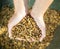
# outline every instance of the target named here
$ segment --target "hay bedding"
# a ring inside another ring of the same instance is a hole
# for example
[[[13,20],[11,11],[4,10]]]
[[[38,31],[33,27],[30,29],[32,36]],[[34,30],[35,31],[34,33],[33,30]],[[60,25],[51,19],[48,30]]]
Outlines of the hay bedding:
[[[14,40],[9,39],[8,35],[7,28],[8,21],[14,12],[13,9],[9,9],[8,7],[4,7],[4,9],[3,7],[0,13],[0,48],[3,49],[45,49],[45,47],[46,47],[51,43],[49,42],[53,39],[54,31],[59,24],[60,26],[60,20],[59,22],[60,18],[60,12],[58,11],[53,10],[49,9],[47,11],[44,16],[44,22],[45,20],[47,30],[46,31],[46,37],[41,44],[39,41],[39,38],[41,35],[42,34],[38,32],[41,32],[37,25],[36,24],[36,23],[32,17],[28,15],[29,16],[24,17],[21,21],[22,22],[20,22],[15,26],[13,27],[12,32],[13,37],[18,37],[26,39],[27,40],[25,41],[20,41],[13,39]],[[32,37],[37,41],[33,42],[28,42],[27,39],[30,39]]]

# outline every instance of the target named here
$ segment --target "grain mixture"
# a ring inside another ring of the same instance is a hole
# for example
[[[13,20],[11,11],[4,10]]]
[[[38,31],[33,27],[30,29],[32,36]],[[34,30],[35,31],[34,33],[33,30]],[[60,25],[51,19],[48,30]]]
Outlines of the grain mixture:
[[[55,10],[48,9],[45,14],[44,17],[44,22],[45,20],[47,30],[46,31],[46,36],[44,40],[42,40],[44,41],[40,43],[39,40],[40,35],[41,37],[41,33],[38,33],[42,31],[38,28],[38,27],[36,23],[33,18],[29,15],[28,15],[21,20],[21,22],[20,22],[15,26],[14,26],[12,30],[12,34],[14,38],[17,37],[22,38],[27,40],[25,41],[20,41],[13,39],[12,41],[8,36],[7,28],[8,29],[7,27],[8,21],[12,16],[14,12],[13,7],[11,10],[9,7],[5,7],[1,9],[3,10],[0,11],[0,48],[3,49],[44,49],[49,45],[51,40],[52,40],[54,35],[54,31],[59,24],[60,26],[60,20],[59,22],[60,18],[60,12]],[[27,39],[28,39],[32,40],[30,38],[32,37],[37,41],[33,42],[28,42]]]

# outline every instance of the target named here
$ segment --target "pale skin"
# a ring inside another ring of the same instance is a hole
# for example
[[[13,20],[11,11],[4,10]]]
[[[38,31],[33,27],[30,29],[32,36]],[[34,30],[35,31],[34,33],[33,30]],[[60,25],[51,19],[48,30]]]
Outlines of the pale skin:
[[[32,10],[30,14],[34,19],[39,28],[40,28],[42,36],[41,37],[39,40],[41,43],[46,36],[46,28],[43,17],[44,15],[44,14],[53,1],[54,0],[35,0],[35,2],[32,8]],[[27,5],[28,1],[29,0],[12,0],[14,1],[14,5],[15,9],[14,8],[15,12],[11,18],[10,19],[8,23],[8,28],[9,38],[12,39],[13,39],[11,31],[13,27],[17,24],[25,17],[28,12],[28,3]],[[19,40],[24,40],[25,42],[25,39],[17,38],[14,39]],[[31,41],[35,41],[32,37],[32,40]],[[29,39],[27,40],[30,41]]]

